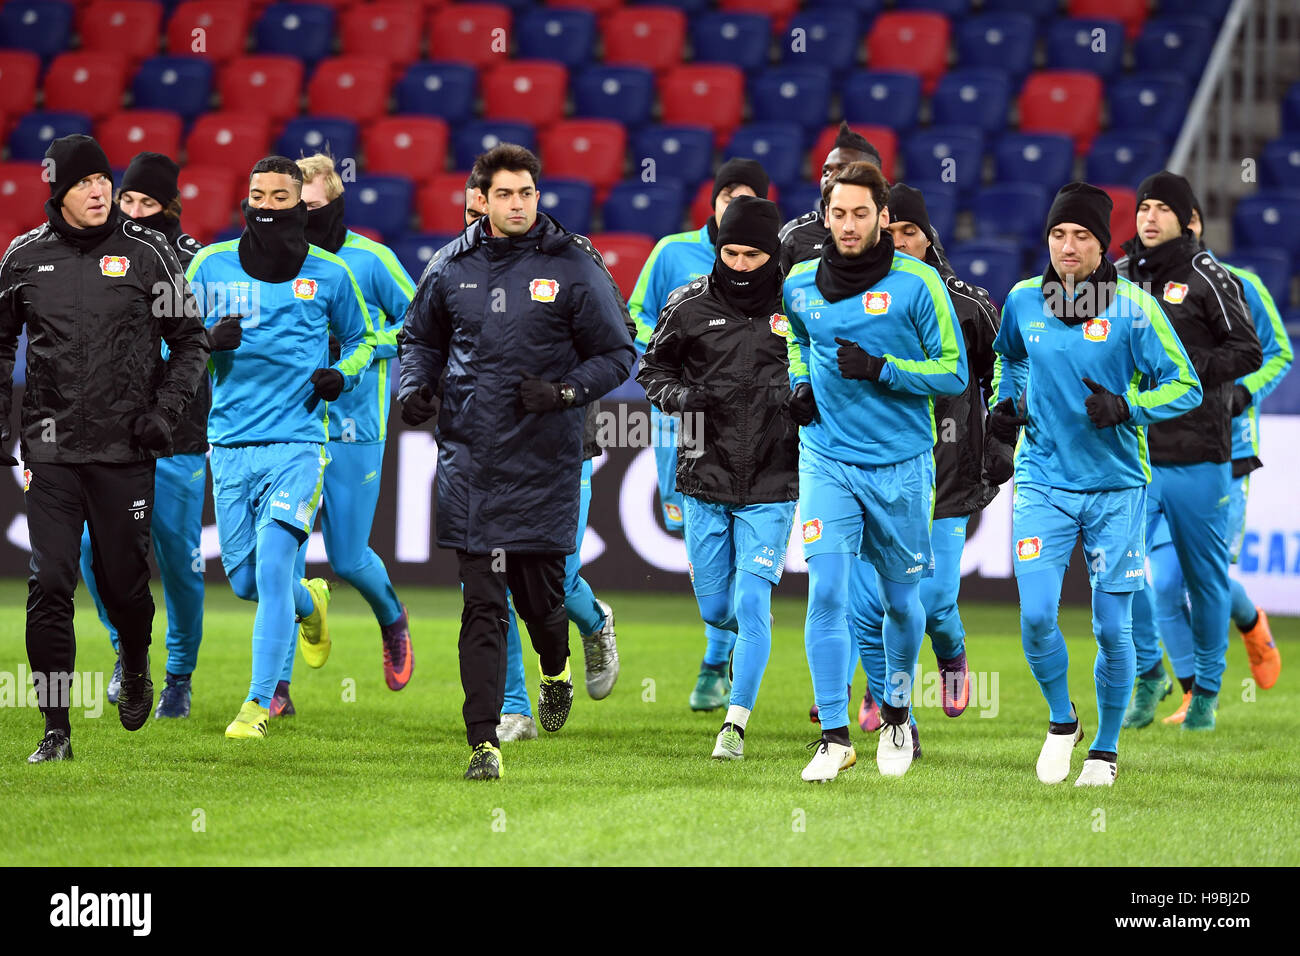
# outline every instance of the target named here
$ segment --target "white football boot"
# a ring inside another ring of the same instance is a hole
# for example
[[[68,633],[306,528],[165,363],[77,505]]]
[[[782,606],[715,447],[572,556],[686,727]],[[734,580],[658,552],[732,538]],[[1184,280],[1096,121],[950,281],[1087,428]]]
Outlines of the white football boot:
[[[1107,760],[1101,759],[1086,759],[1081,772],[1075,784],[1076,787],[1089,786],[1112,786],[1117,774],[1117,765]]]
[[[1038,758],[1036,769],[1038,779],[1045,784],[1055,784],[1064,781],[1069,773],[1072,750],[1082,740],[1084,731],[1080,720],[1074,733],[1053,733],[1049,731]]]
[[[814,756],[801,773],[802,780],[809,782],[829,782],[835,779],[839,772],[850,769],[856,762],[856,754],[853,747],[838,744],[823,737],[809,745],[810,749],[815,748]]]
[[[909,720],[905,719],[901,724],[883,724],[878,734],[877,765],[882,776],[901,777],[906,773],[913,759],[913,749],[912,728]]]

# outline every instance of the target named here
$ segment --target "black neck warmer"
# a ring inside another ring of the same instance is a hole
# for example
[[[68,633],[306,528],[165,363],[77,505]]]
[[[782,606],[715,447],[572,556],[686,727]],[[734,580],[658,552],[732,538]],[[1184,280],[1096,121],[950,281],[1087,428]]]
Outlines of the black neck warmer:
[[[717,245],[718,229],[718,225],[716,221],[716,216],[710,216],[706,224],[706,229],[710,242],[716,250]]]
[[[892,265],[894,254],[894,245],[888,233],[883,228],[877,243],[856,257],[845,257],[840,254],[832,238],[823,245],[815,279],[817,287],[829,302],[836,302],[865,292],[887,275]]]
[[[772,255],[763,266],[748,272],[739,272],[728,267],[718,258],[711,273],[713,285],[732,308],[746,317],[761,316],[766,317],[779,309],[780,303],[782,276],[779,270],[779,258]]]
[[[1066,325],[1074,326],[1105,313],[1114,299],[1118,274],[1114,264],[1103,255],[1101,263],[1088,278],[1074,282],[1074,297],[1067,294],[1065,285],[1049,262],[1043,278],[1042,293],[1052,314]]]
[[[61,205],[50,199],[45,202],[45,210],[51,227],[65,240],[83,252],[89,251],[97,246],[120,225],[121,215],[116,204],[110,204],[108,217],[103,224],[82,229],[77,228],[68,223],[62,213]]]
[[[1171,279],[1177,279],[1186,275],[1190,261],[1199,251],[1200,243],[1188,229],[1177,238],[1169,240],[1153,248],[1149,248],[1136,236],[1122,246],[1130,258],[1131,275],[1137,280],[1160,284]]]
[[[308,210],[306,229],[307,242],[336,254],[345,242],[347,229],[344,223],[344,196],[340,195],[335,200],[313,210]]]
[[[304,203],[285,209],[254,209],[245,198],[241,205],[247,227],[240,238],[238,248],[241,266],[248,275],[261,281],[276,283],[289,281],[298,275],[309,250],[305,233],[308,211]]]
[[[180,220],[169,216],[163,210],[149,216],[137,218],[132,221],[142,226],[159,232],[166,236],[170,244],[174,244],[180,232]]]

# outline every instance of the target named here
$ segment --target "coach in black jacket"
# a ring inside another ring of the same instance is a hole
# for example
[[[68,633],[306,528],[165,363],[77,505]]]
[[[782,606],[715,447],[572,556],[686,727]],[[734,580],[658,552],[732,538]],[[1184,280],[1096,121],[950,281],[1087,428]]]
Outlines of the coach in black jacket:
[[[1139,283],[1156,298],[1186,350],[1205,391],[1201,405],[1183,416],[1147,428],[1146,436],[1153,469],[1147,497],[1148,536],[1163,513],[1187,583],[1195,648],[1195,685],[1183,729],[1212,729],[1225,659],[1229,610],[1227,504],[1231,474],[1231,395],[1235,380],[1260,368],[1262,348],[1234,277],[1208,251],[1202,249],[1188,228],[1196,198],[1184,177],[1165,171],[1146,178],[1138,189],[1137,235],[1123,246],[1128,255],[1115,264],[1119,274]],[[1161,609],[1173,617],[1177,608]]]
[[[504,143],[476,160],[475,177],[487,199],[488,213],[435,255],[420,279],[399,346],[403,419],[416,425],[438,412],[433,390],[445,368],[446,378],[438,418],[437,541],[457,551],[465,604],[460,637],[460,658],[468,742],[474,750],[466,778],[495,779],[501,773],[496,734],[504,692],[506,592],[507,584],[539,654],[543,673],[537,717],[544,728],[556,732],[567,718],[572,699],[564,592],[564,556],[575,549],[585,405],[626,380],[635,359],[626,307],[601,260],[586,238],[566,231],[537,208],[539,163],[531,151]]]
[[[147,561],[156,457],[171,454],[173,431],[195,391],[209,353],[197,306],[188,292],[175,254],[162,236],[121,216],[112,200],[111,171],[105,155],[93,138],[78,135],[55,140],[48,149],[51,197],[46,206],[49,223],[14,240],[0,265],[0,439],[7,447],[14,359],[19,332],[28,327],[27,374],[21,424],[29,534],[32,550],[26,637],[33,677],[46,721],[46,734],[30,762],[70,758],[67,686],[74,665],[73,602],[83,522],[89,524],[96,574],[109,619],[119,634],[124,675],[118,715],[128,731],[142,727],[154,703],[147,658],[153,614]],[[170,358],[162,359],[161,341],[169,345]]]

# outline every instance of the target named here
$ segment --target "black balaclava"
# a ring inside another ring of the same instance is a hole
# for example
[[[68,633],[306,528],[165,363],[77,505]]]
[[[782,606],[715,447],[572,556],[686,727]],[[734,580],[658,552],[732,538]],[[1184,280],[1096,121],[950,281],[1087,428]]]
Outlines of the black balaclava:
[[[342,193],[336,199],[316,209],[307,211],[306,237],[308,242],[332,253],[337,253],[346,239],[347,228],[344,222],[344,197]]]
[[[239,240],[238,250],[241,266],[252,278],[273,283],[286,282],[297,276],[308,253],[308,242],[305,233],[308,215],[306,204],[301,201],[292,207],[284,209],[254,209],[246,199],[240,204],[247,225]]]
[[[742,195],[732,200],[725,211],[718,232],[715,262],[712,275],[715,286],[732,307],[747,316],[765,315],[779,306],[782,277],[779,268],[779,233],[781,218],[777,206],[769,200]],[[753,247],[769,254],[769,260],[758,268],[747,272],[736,271],[725,265],[721,255],[722,246],[732,244]]]

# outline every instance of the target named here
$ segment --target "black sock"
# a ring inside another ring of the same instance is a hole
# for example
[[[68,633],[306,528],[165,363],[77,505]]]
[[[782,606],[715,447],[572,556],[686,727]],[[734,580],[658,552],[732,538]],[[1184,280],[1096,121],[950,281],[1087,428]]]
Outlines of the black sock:
[[[721,729],[725,731],[729,727],[736,731],[742,740],[744,739],[745,729],[740,725],[730,722],[724,722]]]
[[[166,674],[166,681],[173,683],[183,681],[188,681],[191,677],[191,673],[181,674],[175,674],[169,671]]]
[[[851,746],[847,725],[842,727],[830,729],[823,729],[822,738],[842,746]]]
[[[61,731],[70,737],[70,729],[69,712],[66,710],[58,710],[52,709],[45,714],[45,733],[47,734],[52,731]]]
[[[1113,764],[1117,763],[1117,753],[1113,752],[1096,750],[1089,750],[1086,759],[1091,760],[1104,760]]]
[[[1072,705],[1072,710],[1075,715],[1075,720],[1068,722],[1054,722],[1049,720],[1049,734],[1073,734],[1077,732],[1079,728],[1079,723],[1077,713],[1077,709]]]
[[[1215,697],[1219,693],[1216,691],[1211,691],[1194,684],[1191,689],[1194,695],[1206,697]]]
[[[897,725],[908,722],[909,714],[909,709],[906,705],[901,707],[892,705],[888,703],[881,703],[881,714],[883,723]]]
[[[1163,675],[1163,664],[1158,664],[1147,672],[1140,675],[1141,678],[1146,679],[1156,679]]]
[[[1194,676],[1190,677],[1179,677],[1178,681],[1184,694],[1192,690],[1194,683]]]

